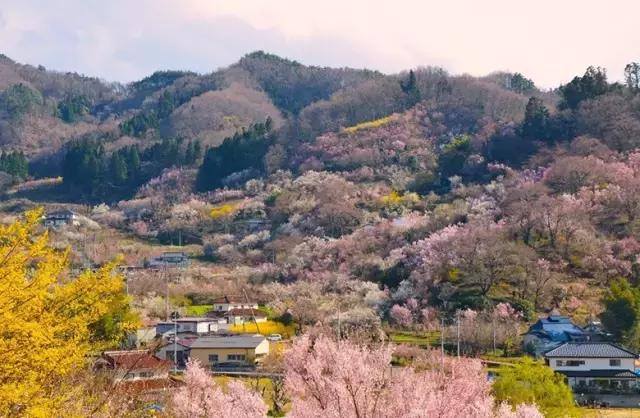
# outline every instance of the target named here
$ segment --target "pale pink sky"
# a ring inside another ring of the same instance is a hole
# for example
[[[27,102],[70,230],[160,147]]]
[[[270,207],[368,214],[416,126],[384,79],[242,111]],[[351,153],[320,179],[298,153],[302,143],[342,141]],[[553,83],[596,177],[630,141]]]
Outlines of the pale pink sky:
[[[593,0],[457,0],[435,1],[385,0],[109,0],[0,0],[0,52],[22,62],[41,64],[54,69],[76,71],[110,80],[129,81],[140,78],[158,69],[185,69],[207,72],[234,62],[245,53],[260,49],[315,65],[365,67],[391,73],[418,66],[439,65],[453,73],[481,75],[498,70],[521,71],[542,86],[552,87],[582,73],[589,64],[607,67],[611,79],[620,79],[625,63],[640,60],[640,34],[636,22],[640,13],[640,1],[624,0],[597,1]]]

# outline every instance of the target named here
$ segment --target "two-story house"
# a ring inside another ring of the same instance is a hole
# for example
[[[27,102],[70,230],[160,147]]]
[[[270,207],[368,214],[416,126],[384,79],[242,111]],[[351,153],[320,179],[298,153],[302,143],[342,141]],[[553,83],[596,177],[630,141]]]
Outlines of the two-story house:
[[[213,305],[212,312],[225,312],[229,311],[233,309],[258,309],[258,304],[255,302],[247,301],[243,298],[235,296],[224,296],[213,300]]]
[[[50,212],[46,214],[43,220],[43,225],[48,228],[55,228],[70,225],[74,226],[79,225],[79,220],[78,215],[74,212],[65,208],[64,210]]]
[[[600,390],[621,391],[638,388],[638,377],[635,364],[638,354],[617,345],[605,342],[586,342],[580,343],[568,342],[550,350],[544,354],[545,362],[555,371],[561,373],[567,377],[568,384],[576,391],[596,391]]]
[[[223,319],[225,323],[234,324],[242,324],[246,322],[264,322],[267,320],[267,316],[258,309],[258,305],[256,302],[246,301],[240,297],[224,296],[214,300],[213,309],[206,315],[211,318]]]

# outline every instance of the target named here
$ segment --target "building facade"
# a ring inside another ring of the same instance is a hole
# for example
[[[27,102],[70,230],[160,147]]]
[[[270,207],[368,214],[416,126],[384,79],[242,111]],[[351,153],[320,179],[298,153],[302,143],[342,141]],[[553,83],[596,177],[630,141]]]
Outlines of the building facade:
[[[229,336],[215,336],[201,337],[191,343],[189,357],[196,360],[212,369],[223,365],[230,366],[254,366],[260,363],[263,358],[269,353],[269,343],[265,337],[261,335],[233,335]]]
[[[561,345],[549,351],[544,354],[546,363],[555,371],[565,375],[568,383],[574,391],[585,392],[601,392],[638,391],[638,376],[636,372],[636,361],[638,357],[636,353],[614,344],[605,342],[587,342],[581,343],[569,342]]]
[[[48,228],[55,228],[70,225],[76,226],[79,225],[79,219],[77,214],[70,210],[66,209],[64,210],[51,212],[46,214],[43,220],[43,225]]]

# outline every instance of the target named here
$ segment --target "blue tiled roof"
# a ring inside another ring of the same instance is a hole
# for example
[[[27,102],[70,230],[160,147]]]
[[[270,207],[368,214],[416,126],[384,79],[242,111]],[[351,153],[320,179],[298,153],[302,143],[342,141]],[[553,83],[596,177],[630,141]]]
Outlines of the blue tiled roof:
[[[585,334],[584,330],[580,327],[572,323],[568,317],[559,315],[550,315],[549,317],[540,319],[530,327],[528,333],[540,336],[556,342],[564,342],[569,341],[574,338],[584,336]]]

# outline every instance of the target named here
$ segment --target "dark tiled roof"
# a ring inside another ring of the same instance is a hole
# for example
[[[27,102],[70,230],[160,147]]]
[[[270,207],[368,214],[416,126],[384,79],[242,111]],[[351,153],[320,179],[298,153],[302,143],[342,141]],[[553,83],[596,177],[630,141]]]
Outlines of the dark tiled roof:
[[[588,343],[565,343],[545,353],[544,356],[549,358],[558,357],[594,358],[638,358],[637,354],[616,345],[610,343],[596,342]]]
[[[200,337],[190,345],[192,349],[203,348],[255,348],[265,340],[265,337],[261,335],[235,335],[231,336],[222,336]]]
[[[590,377],[613,378],[637,378],[638,376],[633,372],[629,370],[619,370],[606,369],[602,370],[588,370],[584,371],[557,370],[557,372],[561,373],[568,377]]]

